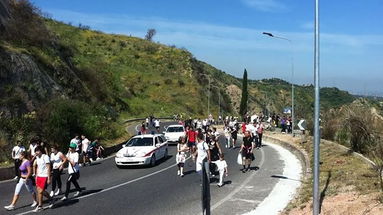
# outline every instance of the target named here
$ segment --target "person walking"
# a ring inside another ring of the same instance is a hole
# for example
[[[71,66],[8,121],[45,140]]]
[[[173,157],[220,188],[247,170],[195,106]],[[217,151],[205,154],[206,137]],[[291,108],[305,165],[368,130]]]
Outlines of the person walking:
[[[196,172],[200,174],[202,174],[202,169],[204,161],[207,160],[209,163],[210,161],[210,152],[208,144],[204,141],[204,134],[201,132],[199,132],[197,136],[197,144],[196,149],[197,147],[195,158],[196,156]]]
[[[22,142],[18,140],[15,146],[13,147],[12,152],[12,157],[14,161],[15,174],[15,178],[13,179],[17,180],[20,176],[20,173],[19,168],[21,163],[20,156],[21,152],[24,152],[25,150],[24,146],[20,143]]]
[[[82,147],[81,155],[83,159],[83,165],[85,166],[87,162],[88,162],[90,166],[91,162],[88,156],[88,153],[87,153],[89,145],[91,142],[85,135],[81,135],[81,141],[82,139],[81,143]]]
[[[227,166],[228,168],[226,161],[224,159],[224,155],[222,154],[219,155],[219,160],[215,161],[212,161],[217,167],[219,174],[219,178],[218,187],[220,187],[224,185],[224,176],[228,177],[228,171]]]
[[[51,149],[51,153],[50,158],[52,165],[52,189],[50,193],[50,195],[51,197],[59,195],[61,192],[62,185],[61,176],[63,169],[63,163],[65,162],[66,158],[64,154],[58,150],[58,146],[57,145],[53,145]],[[57,185],[57,190],[55,193],[56,186]]]
[[[154,124],[154,126],[158,134],[160,131],[160,120],[159,119],[155,119]]]
[[[23,186],[27,189],[27,190],[32,196],[33,202],[31,206],[32,208],[37,206],[36,195],[36,193],[34,189],[32,180],[31,178],[32,174],[32,170],[28,154],[26,151],[22,151],[19,156],[20,162],[21,160],[21,165],[19,166],[20,174],[20,178],[17,184],[16,185],[14,195],[11,204],[7,206],[4,206],[5,209],[10,211],[15,209],[15,206],[19,198],[19,195]]]
[[[241,146],[240,152],[242,155],[242,163],[243,167],[242,172],[244,173],[250,170],[251,163],[254,158],[253,152],[254,146],[253,141],[252,143],[252,138],[249,131],[247,131],[246,130],[245,135],[243,138],[243,143]],[[246,166],[247,164],[247,168]]]
[[[197,134],[194,128],[195,127],[190,127],[190,129],[188,130],[186,134],[187,140],[187,146],[189,149],[190,155],[194,154],[195,153],[195,149],[196,145]],[[194,157],[193,155],[193,159],[194,161]]]
[[[43,150],[44,150],[41,146],[37,146],[35,150],[36,158],[34,164],[34,171],[36,175],[36,180],[35,178],[36,183],[37,193],[38,206],[35,208],[34,212],[37,212],[43,210],[43,196],[44,196],[49,199],[50,202],[49,207],[53,207],[53,199],[46,190],[47,186],[47,185],[51,183],[51,166],[49,156],[45,154],[43,154]]]
[[[231,137],[230,128],[227,126],[226,125],[224,131],[226,140],[225,143],[225,147],[228,148],[230,147],[230,143]]]
[[[37,142],[33,137],[30,141],[30,143],[29,147],[28,152],[31,157],[31,165],[33,165],[35,158],[35,150],[37,146]]]
[[[71,183],[73,183],[73,184],[77,190],[77,191],[74,195],[74,197],[81,195],[81,189],[77,181],[78,180],[80,176],[79,161],[79,155],[77,151],[76,153],[76,144],[70,144],[68,153],[67,153],[65,162],[68,162],[68,177],[66,183],[66,189],[64,197],[60,200],[64,201],[67,200],[70,191]]]
[[[184,175],[184,171],[183,173],[184,168],[184,164],[186,160],[186,151],[188,151],[189,150],[186,144],[185,143],[185,137],[180,137],[177,146],[177,151],[176,160],[178,168],[177,175],[183,177]]]
[[[236,142],[237,138],[238,131],[235,125],[232,129],[231,127],[231,135],[232,148],[235,149]],[[229,147],[230,149],[231,147],[231,146]]]
[[[256,143],[257,143],[257,146],[255,147],[259,148],[262,147],[262,138],[264,127],[262,123],[260,122],[258,122],[257,129],[256,128],[257,132],[258,140]]]
[[[208,143],[210,152],[210,156],[211,160],[212,161],[209,166],[210,170],[210,172],[214,178],[215,175],[217,175],[216,170],[216,166],[213,162],[219,160],[221,154],[223,154],[219,143],[217,139],[213,134],[210,139],[212,140],[210,141],[212,142]]]

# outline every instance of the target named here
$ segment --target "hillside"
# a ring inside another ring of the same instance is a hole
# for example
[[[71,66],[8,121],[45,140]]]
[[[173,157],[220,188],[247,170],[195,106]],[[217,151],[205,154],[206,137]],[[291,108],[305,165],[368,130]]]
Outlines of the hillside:
[[[32,135],[41,134],[49,141],[64,144],[76,133],[85,133],[92,138],[100,136],[109,140],[123,135],[123,127],[121,123],[124,119],[146,116],[150,114],[157,116],[167,116],[180,113],[184,116],[207,117],[208,89],[209,78],[211,82],[210,109],[214,116],[218,115],[219,99],[221,99],[221,111],[223,115],[237,115],[241,92],[241,80],[198,60],[187,50],[161,44],[130,36],[106,34],[82,25],[76,27],[43,17],[41,11],[25,0],[11,0],[6,13],[2,13],[0,28],[4,29],[0,35],[0,120],[0,150],[9,151],[10,143],[20,138],[25,144]],[[249,81],[249,112],[279,113],[291,103],[291,85],[287,82],[277,79]],[[296,86],[296,113],[298,117],[312,116],[313,86]],[[335,107],[352,102],[355,98],[346,92],[333,88],[322,88],[322,99],[323,109]]]

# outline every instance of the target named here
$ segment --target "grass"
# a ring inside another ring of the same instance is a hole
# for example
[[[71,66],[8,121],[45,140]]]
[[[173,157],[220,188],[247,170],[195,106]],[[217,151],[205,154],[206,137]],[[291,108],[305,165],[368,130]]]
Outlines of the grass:
[[[323,162],[320,166],[320,190],[322,198],[325,198],[329,196],[334,196],[340,193],[355,192],[361,195],[370,194],[379,192],[379,184],[377,172],[372,169],[370,165],[365,163],[361,158],[352,155],[347,150],[332,142],[321,140],[320,153],[320,161]],[[288,211],[294,208],[303,208],[312,198],[312,175],[310,174],[308,178],[303,182],[296,199],[289,204],[284,211]],[[299,146],[299,141],[296,137],[293,141],[291,137],[287,137],[292,142],[305,150],[309,154],[311,166],[313,163],[313,144],[311,140],[307,141],[303,146]],[[280,139],[280,136],[276,137]],[[286,136],[282,138],[286,139]]]

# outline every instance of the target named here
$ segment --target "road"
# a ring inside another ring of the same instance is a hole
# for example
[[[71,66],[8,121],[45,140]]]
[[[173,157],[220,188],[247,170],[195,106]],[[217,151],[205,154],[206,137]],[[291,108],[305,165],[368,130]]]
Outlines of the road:
[[[84,188],[84,194],[78,198],[70,198],[67,202],[57,201],[53,209],[46,209],[40,213],[45,214],[154,214],[201,214],[201,195],[200,176],[194,172],[195,166],[191,160],[186,161],[184,178],[177,176],[177,168],[175,164],[176,146],[169,146],[169,157],[154,167],[133,167],[122,169],[116,167],[113,158],[103,160],[91,166],[81,168],[80,186]],[[236,159],[239,149],[224,149],[225,158],[228,164],[229,175],[226,179],[226,185],[220,188],[216,186],[215,182],[211,182],[211,198],[212,214],[241,214],[252,210],[266,198],[280,178],[271,176],[282,175],[284,162],[280,160],[278,153],[273,148],[266,146],[255,152],[256,158],[251,172],[242,173]],[[0,214],[26,214],[31,213],[30,203],[31,199],[27,192],[23,190],[15,211],[8,212],[2,207],[10,203],[14,190],[15,182],[0,183]],[[64,182],[68,178],[66,174],[61,176]],[[173,123],[163,122],[162,127]],[[254,186],[248,186],[248,182],[253,182]],[[223,147],[223,136],[220,141]]]

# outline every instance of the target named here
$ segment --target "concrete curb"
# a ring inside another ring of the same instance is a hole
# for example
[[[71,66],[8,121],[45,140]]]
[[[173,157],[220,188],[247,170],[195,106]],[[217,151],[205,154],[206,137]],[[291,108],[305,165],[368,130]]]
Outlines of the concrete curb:
[[[301,161],[302,165],[302,169],[303,177],[306,178],[307,178],[309,174],[311,174],[312,170],[311,172],[310,160],[308,155],[305,151],[290,143],[282,141],[276,138],[274,138],[266,134],[263,135],[263,140],[266,142],[270,142],[281,146],[285,148],[291,152]]]

